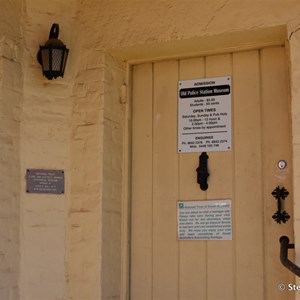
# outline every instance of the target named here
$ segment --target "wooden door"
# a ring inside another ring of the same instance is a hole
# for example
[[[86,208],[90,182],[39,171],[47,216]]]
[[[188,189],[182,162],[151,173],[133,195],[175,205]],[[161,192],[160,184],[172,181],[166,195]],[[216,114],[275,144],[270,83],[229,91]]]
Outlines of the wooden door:
[[[293,283],[295,276],[281,265],[279,258],[279,237],[286,234],[293,242],[293,207],[290,121],[285,53],[285,47],[277,47],[257,50],[179,60],[171,60],[137,65],[133,67],[132,132],[132,197],[131,220],[131,271],[130,287],[132,300],[171,300],[234,299],[257,300],[294,299],[294,292],[286,290],[281,292],[277,285]],[[209,152],[209,190],[201,191],[196,181],[196,170],[200,153],[177,153],[177,124],[178,80],[232,76],[232,150],[224,152]],[[179,241],[177,235],[177,200],[214,200],[216,199],[231,199],[232,207],[232,241]],[[271,218],[277,209],[276,201],[270,193],[278,186],[284,187],[291,193],[284,202],[285,210],[292,216],[287,223],[278,224]],[[286,169],[280,170],[276,163],[283,158],[287,163]]]

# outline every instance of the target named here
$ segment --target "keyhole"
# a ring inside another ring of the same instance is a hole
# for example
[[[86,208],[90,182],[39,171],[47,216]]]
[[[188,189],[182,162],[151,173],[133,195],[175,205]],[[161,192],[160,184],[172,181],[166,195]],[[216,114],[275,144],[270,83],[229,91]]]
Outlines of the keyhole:
[[[280,160],[278,163],[278,168],[281,170],[285,169],[287,165],[287,162],[284,160]]]

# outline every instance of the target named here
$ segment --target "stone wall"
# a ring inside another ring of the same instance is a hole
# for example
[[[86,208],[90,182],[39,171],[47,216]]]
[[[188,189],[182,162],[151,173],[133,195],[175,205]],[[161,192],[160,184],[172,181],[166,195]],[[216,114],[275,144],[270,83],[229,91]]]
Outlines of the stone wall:
[[[18,299],[19,295],[20,253],[19,249],[20,243],[19,235],[20,215],[20,120],[23,81],[22,83],[22,59],[21,36],[21,1],[17,0],[13,2],[7,1],[1,1],[0,18],[0,151],[1,155],[0,160],[0,187],[1,191],[0,204],[0,299],[6,299],[11,300]]]
[[[21,203],[20,245],[21,263],[20,286],[21,294],[20,299],[36,300],[65,299],[67,295],[66,240],[70,198],[70,151],[72,102],[71,95],[73,83],[74,47],[72,43],[72,22],[76,9],[76,1],[47,1],[25,0],[23,4],[23,21],[22,25],[23,47],[23,90],[20,145],[21,173],[20,197]],[[59,23],[59,37],[70,50],[64,78],[49,80],[43,77],[41,67],[37,61],[37,53],[40,45],[44,45],[49,37],[49,32],[53,23]],[[26,193],[25,176],[27,169],[65,170],[65,193],[61,195]]]
[[[103,148],[103,181],[102,204],[102,214],[101,212],[102,228],[101,251],[102,255],[101,266],[101,289],[102,299],[120,299],[121,291],[121,270],[122,242],[121,232],[122,232],[123,183],[124,171],[124,152],[125,132],[126,128],[125,124],[125,105],[121,103],[121,88],[125,79],[123,64],[113,60],[109,55],[106,55],[104,92],[103,131],[104,129]]]
[[[20,199],[20,144],[19,140],[20,136],[20,110],[22,90],[22,69],[17,46],[14,41],[8,40],[3,37],[0,41],[0,119],[0,150],[1,154],[0,163],[1,168],[0,181],[1,192],[0,205],[0,273],[1,278],[0,289],[0,299],[14,299],[18,292],[19,264],[20,260],[19,249]]]
[[[74,83],[72,93],[72,101],[73,105],[71,123],[72,124],[70,166],[70,203],[67,240],[67,266],[69,295],[75,298],[100,299],[119,299],[121,282],[121,249],[122,195],[124,135],[124,112],[125,106],[120,103],[120,89],[124,81],[124,73],[123,64],[116,61],[101,51],[94,50],[85,52],[81,59],[79,70]]]
[[[98,51],[88,51],[82,53],[77,75],[74,81],[71,97],[72,101],[70,156],[70,186],[69,209],[67,240],[67,263],[68,285],[68,293],[72,299],[100,299],[101,292],[100,285],[101,245],[101,195],[103,188],[103,92],[103,75],[105,63],[103,52]]]

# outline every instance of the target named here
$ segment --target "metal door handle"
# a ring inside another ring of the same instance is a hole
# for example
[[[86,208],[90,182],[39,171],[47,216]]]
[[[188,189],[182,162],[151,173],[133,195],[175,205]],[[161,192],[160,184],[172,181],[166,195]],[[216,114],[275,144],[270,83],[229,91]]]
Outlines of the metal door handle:
[[[280,188],[278,185],[273,191],[272,194],[275,199],[277,199],[277,211],[273,214],[272,218],[278,223],[281,224],[281,222],[285,223],[289,220],[290,216],[289,215],[285,210],[283,211],[282,207],[283,203],[282,202],[289,194],[289,192],[284,187]]]
[[[208,170],[208,159],[209,157],[206,152],[203,152],[199,157],[199,166],[196,170],[197,174],[197,182],[200,186],[201,190],[207,190],[208,188],[207,179],[209,175]]]
[[[294,244],[289,244],[289,238],[286,236],[281,236],[279,240],[280,244],[281,244],[280,249],[280,260],[282,264],[292,272],[299,277],[300,277],[300,268],[291,261],[288,258],[288,249],[292,249],[294,248]]]

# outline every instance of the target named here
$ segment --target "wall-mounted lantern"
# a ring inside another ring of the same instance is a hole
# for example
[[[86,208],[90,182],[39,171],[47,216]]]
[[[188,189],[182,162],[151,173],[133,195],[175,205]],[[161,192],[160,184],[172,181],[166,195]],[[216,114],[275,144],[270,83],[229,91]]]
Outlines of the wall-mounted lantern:
[[[37,54],[37,58],[38,62],[42,65],[43,74],[47,79],[51,80],[60,76],[63,77],[67,59],[69,50],[66,47],[61,40],[58,39],[59,31],[59,24],[54,23],[51,28],[49,36],[49,40],[46,42],[44,46],[40,46],[40,48]]]

